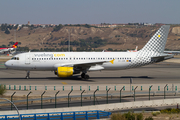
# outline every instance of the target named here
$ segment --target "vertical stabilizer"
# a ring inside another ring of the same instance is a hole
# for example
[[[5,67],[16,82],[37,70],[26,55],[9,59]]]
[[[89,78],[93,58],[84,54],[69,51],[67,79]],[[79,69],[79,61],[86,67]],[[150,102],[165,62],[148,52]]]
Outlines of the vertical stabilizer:
[[[153,36],[148,42],[141,50],[143,52],[150,52],[148,51],[154,52],[163,53],[165,48],[166,43],[168,34],[169,32],[170,25],[163,25]]]
[[[164,57],[162,57],[164,50],[166,44],[167,38],[169,31],[170,26],[168,25],[163,25],[153,36],[147,43],[139,52],[138,50],[136,57],[132,60],[131,64],[126,68],[130,68],[137,67],[150,64],[156,62],[164,60]],[[153,58],[157,57],[156,58],[156,59]]]
[[[11,47],[13,48],[17,48],[18,42],[17,42]]]

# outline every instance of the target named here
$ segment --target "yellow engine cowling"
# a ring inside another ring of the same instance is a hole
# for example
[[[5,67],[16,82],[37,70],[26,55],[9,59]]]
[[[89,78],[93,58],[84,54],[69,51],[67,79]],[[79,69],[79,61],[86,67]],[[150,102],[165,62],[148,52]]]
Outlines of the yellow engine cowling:
[[[68,77],[73,75],[73,67],[58,67],[57,70],[57,76],[60,77]]]

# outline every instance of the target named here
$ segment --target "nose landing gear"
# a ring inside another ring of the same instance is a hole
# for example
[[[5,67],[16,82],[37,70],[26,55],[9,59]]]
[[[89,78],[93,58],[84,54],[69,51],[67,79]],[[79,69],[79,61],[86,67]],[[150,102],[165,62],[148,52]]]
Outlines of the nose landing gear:
[[[26,77],[24,78],[29,79],[30,77],[29,78],[30,74],[30,71],[26,71],[27,73]]]

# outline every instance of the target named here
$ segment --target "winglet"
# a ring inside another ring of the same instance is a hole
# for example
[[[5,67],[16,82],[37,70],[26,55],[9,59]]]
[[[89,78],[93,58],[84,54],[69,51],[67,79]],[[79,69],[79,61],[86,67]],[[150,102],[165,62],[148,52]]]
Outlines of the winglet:
[[[110,63],[114,64],[114,61],[115,59],[112,60],[108,62],[112,62]]]

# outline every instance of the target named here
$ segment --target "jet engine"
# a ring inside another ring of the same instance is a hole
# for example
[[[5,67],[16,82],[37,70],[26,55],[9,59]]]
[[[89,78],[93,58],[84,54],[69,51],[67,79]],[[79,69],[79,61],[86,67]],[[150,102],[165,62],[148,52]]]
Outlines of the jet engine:
[[[57,70],[57,76],[60,77],[69,77],[73,75],[73,67],[58,67]]]

